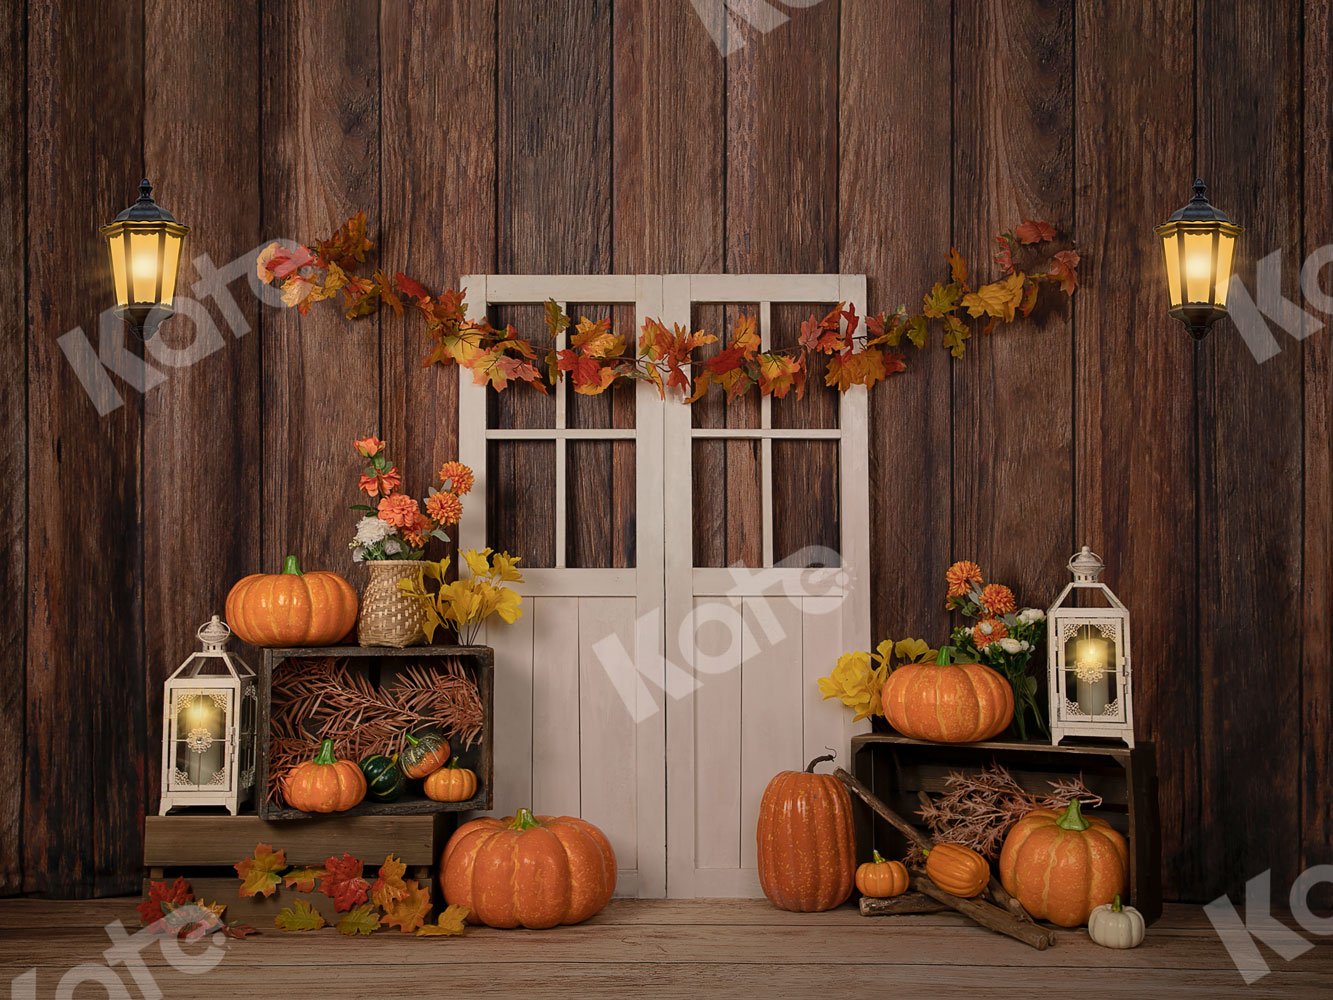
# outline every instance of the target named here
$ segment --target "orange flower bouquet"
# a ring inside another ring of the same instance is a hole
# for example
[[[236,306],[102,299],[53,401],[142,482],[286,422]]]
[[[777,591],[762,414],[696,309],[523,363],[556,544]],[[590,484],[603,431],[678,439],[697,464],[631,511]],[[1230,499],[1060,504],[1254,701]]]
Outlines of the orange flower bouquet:
[[[989,666],[1005,676],[1013,690],[1015,707],[1014,722],[1020,739],[1027,740],[1027,714],[1031,714],[1036,725],[1043,733],[1047,731],[1037,693],[1037,680],[1029,671],[1030,661],[1044,633],[1046,613],[1038,608],[1019,608],[1013,591],[1007,585],[986,582],[981,567],[973,561],[958,561],[946,571],[946,607],[972,622],[953,629],[951,644],[964,657]]]
[[[474,483],[473,471],[458,461],[446,462],[438,472],[440,487],[431,486],[423,503],[401,491],[401,473],[387,458],[385,442],[372,436],[354,441],[355,451],[367,461],[357,485],[376,505],[356,504],[351,508],[363,513],[350,546],[356,562],[391,560],[421,560],[430,538],[450,541],[445,529],[458,523],[463,511],[462,497],[470,491]]]

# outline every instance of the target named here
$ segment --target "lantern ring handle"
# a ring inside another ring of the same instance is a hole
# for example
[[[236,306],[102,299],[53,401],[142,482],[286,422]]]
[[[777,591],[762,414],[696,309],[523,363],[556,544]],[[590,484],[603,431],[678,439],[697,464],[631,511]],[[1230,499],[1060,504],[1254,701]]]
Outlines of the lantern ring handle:
[[[201,626],[196,633],[197,638],[207,647],[219,647],[225,644],[233,634],[229,625],[215,613],[209,621]]]

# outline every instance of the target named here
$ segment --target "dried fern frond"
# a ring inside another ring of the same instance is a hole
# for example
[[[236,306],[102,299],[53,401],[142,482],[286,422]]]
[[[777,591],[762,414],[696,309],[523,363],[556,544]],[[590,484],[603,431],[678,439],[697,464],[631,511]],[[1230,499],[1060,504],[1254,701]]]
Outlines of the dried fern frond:
[[[1102,804],[1102,797],[1091,792],[1080,778],[1068,778],[1049,783],[1052,791],[1046,796],[1032,795],[1020,786],[1004,766],[993,763],[988,767],[976,773],[951,772],[946,781],[947,791],[936,800],[922,794],[923,806],[918,811],[935,841],[957,843],[970,848],[990,859],[997,857],[1010,826],[1037,807],[1063,810],[1076,797],[1085,805],[1095,807]],[[908,860],[920,861],[919,851],[913,848]]]
[[[346,661],[327,659],[289,662],[273,676],[271,695],[268,802],[281,798],[280,781],[290,768],[314,755],[322,738],[333,738],[336,756],[357,761],[374,752],[389,755],[403,751],[406,732],[426,728],[436,729],[452,742],[470,748],[483,734],[484,712],[478,689],[462,662],[456,658],[413,664],[403,669],[390,684],[377,688],[364,673],[350,669]]]

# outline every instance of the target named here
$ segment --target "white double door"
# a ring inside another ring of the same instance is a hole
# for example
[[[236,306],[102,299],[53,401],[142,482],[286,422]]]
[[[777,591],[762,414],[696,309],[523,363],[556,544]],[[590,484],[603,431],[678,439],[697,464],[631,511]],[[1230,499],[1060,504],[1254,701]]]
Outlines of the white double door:
[[[868,491],[865,390],[856,388],[832,404],[837,417],[810,428],[774,419],[774,404],[766,398],[748,427],[703,426],[690,407],[644,383],[633,390],[632,418],[603,422],[574,419],[572,387],[560,386],[539,427],[500,419],[489,391],[460,372],[460,458],[475,469],[478,481],[460,531],[460,547],[504,546],[500,521],[512,524],[524,511],[499,509],[501,504],[535,504],[553,536],[540,566],[525,559],[524,615],[516,624],[490,626],[485,640],[496,649],[495,810],[505,815],[527,805],[541,813],[581,815],[604,829],[618,854],[618,895],[648,897],[758,896],[754,828],[762,789],[778,770],[799,768],[830,746],[845,759],[852,728],[846,708],[820,699],[816,684],[844,650],[869,647]],[[504,307],[578,303],[593,316],[634,311],[634,338],[646,317],[691,327],[701,306],[735,306],[757,315],[764,350],[772,345],[774,304],[808,303],[813,312],[839,301],[865,303],[865,278],[835,275],[493,276],[464,277],[471,316],[478,318]],[[707,496],[723,485],[696,475],[696,466],[717,442],[743,442],[757,480],[752,505],[728,508],[729,522],[756,537],[746,566],[703,553],[694,529],[708,521]],[[784,461],[804,446],[820,450],[837,508],[834,544],[793,549],[783,523]],[[632,450],[633,497],[600,504],[579,485],[587,442],[613,442],[622,465]],[[615,567],[577,565],[571,524],[612,517],[623,534],[632,518],[632,544]],[[492,482],[508,448],[522,449],[522,461],[548,463],[553,495],[520,497]]]

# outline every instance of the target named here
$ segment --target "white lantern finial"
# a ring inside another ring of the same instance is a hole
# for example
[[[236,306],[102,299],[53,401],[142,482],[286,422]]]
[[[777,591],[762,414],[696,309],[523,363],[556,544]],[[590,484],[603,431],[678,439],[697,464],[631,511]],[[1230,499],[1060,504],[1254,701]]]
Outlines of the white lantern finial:
[[[224,648],[232,635],[231,628],[215,613],[211,619],[197,630],[197,637],[202,643],[205,651],[217,651]]]
[[[1067,565],[1074,577],[1075,581],[1090,583],[1098,581],[1105,565],[1102,559],[1085,544],[1079,552],[1072,556]]]

